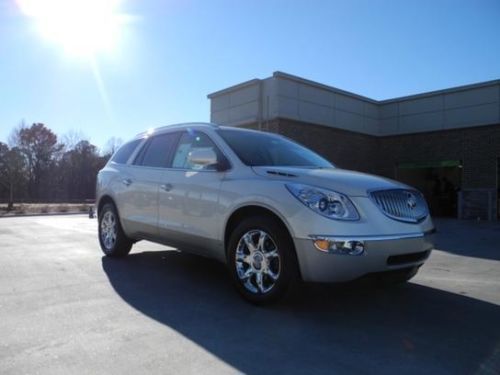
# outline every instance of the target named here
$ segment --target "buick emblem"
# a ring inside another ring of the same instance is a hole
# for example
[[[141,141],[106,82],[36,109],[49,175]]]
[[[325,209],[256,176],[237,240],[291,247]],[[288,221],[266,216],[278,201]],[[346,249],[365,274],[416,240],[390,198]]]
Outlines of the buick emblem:
[[[407,195],[407,199],[406,203],[407,205],[410,209],[414,209],[417,205],[417,199],[415,195],[411,193],[408,193]]]

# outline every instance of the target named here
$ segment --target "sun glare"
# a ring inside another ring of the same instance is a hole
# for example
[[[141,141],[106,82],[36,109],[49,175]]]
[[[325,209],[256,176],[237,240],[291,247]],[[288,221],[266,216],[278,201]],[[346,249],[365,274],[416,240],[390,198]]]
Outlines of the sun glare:
[[[28,16],[33,18],[40,33],[49,40],[59,45],[69,54],[90,57],[101,51],[110,51],[116,44],[122,22],[118,11],[120,0],[17,0],[18,5],[22,12]]]

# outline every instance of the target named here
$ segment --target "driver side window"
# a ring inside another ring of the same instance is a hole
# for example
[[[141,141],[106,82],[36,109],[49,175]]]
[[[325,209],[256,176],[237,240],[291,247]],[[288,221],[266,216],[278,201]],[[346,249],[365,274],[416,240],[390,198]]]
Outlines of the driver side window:
[[[188,157],[191,152],[195,150],[212,150],[217,155],[221,155],[215,145],[207,135],[203,133],[194,131],[188,131],[183,134],[180,139],[176,150],[174,156],[172,164],[173,168],[197,170],[216,170],[216,165],[211,165],[203,166],[190,163]]]

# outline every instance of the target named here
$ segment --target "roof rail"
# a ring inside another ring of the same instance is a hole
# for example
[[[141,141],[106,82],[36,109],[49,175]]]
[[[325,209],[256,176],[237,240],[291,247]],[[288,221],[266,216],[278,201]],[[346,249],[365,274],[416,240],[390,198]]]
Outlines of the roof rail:
[[[150,134],[155,133],[159,131],[168,129],[173,128],[179,128],[200,127],[209,127],[218,128],[219,126],[218,124],[212,123],[196,122],[192,122],[194,123],[181,123],[166,125],[158,127],[151,128],[146,131],[138,133],[136,136],[137,137]]]

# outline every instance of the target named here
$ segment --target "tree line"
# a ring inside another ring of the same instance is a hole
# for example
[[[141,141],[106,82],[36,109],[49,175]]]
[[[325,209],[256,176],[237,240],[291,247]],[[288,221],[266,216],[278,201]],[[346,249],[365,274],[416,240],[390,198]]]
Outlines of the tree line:
[[[82,202],[88,199],[94,199],[97,172],[103,167],[116,149],[121,143],[121,139],[111,138],[108,142],[104,152],[100,153],[98,148],[80,135],[74,132],[67,135],[61,139],[50,129],[42,123],[34,123],[29,127],[23,123],[14,129],[9,139],[8,143],[0,142],[0,201],[8,203],[8,208],[12,209],[14,202]]]

